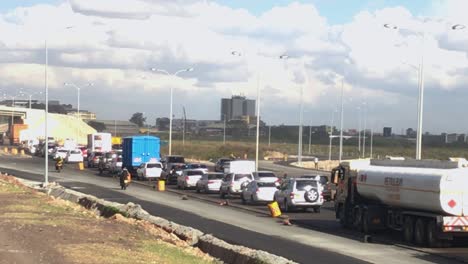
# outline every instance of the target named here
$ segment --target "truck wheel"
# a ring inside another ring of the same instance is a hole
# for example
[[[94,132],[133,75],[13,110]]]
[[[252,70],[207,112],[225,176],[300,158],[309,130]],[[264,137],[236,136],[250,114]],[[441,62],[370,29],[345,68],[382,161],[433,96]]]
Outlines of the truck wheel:
[[[226,196],[224,192],[222,191],[220,191],[220,198],[225,199]]]
[[[241,198],[242,204],[245,204],[243,205],[247,204],[247,200],[245,199],[244,194],[241,194]]]
[[[426,224],[423,218],[420,217],[416,219],[415,225],[414,236],[415,244],[419,246],[424,246],[426,241],[427,241],[426,234]]]
[[[200,190],[197,184],[196,188],[196,192],[199,193],[200,193]]]
[[[404,219],[403,232],[403,237],[404,241],[408,243],[412,243],[413,242],[414,234],[414,221],[413,217],[409,216],[406,216]]]
[[[437,248],[442,247],[443,243],[441,241],[437,236],[437,226],[435,221],[433,220],[429,220],[427,224],[427,229],[426,233],[427,241],[427,245],[432,248]]]

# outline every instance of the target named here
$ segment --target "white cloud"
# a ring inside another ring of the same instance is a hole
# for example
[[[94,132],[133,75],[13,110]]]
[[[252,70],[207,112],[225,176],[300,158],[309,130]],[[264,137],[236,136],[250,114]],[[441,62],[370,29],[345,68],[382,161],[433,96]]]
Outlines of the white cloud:
[[[98,88],[82,95],[84,106],[99,112],[103,101],[99,96],[105,96],[105,103],[126,106],[128,116],[135,111],[153,111],[155,115],[167,115],[167,89],[172,86],[184,102],[178,101],[192,109],[195,118],[219,118],[219,97],[241,94],[256,98],[256,74],[260,73],[265,109],[272,109],[267,105],[278,101],[285,105],[280,109],[295,109],[299,100],[299,92],[304,80],[302,65],[294,61],[298,58],[305,57],[310,84],[304,88],[304,100],[307,108],[317,109],[336,104],[342,76],[346,77],[345,97],[362,99],[396,111],[412,111],[415,107],[401,102],[413,102],[416,94],[417,72],[401,62],[418,65],[421,51],[421,38],[416,32],[426,29],[425,54],[426,84],[429,92],[461,89],[467,80],[468,64],[468,33],[448,30],[451,23],[466,23],[465,1],[434,1],[432,12],[436,18],[423,19],[415,16],[403,7],[387,8],[372,12],[364,11],[356,14],[351,23],[331,26],[313,5],[296,3],[274,8],[257,17],[244,9],[233,9],[212,1],[126,0],[72,0],[55,5],[40,5],[18,8],[8,13],[0,14],[0,30],[5,37],[0,39],[0,75],[3,85],[9,89],[18,86],[43,89],[44,42],[47,35],[50,58],[50,85],[56,95],[69,98],[61,83],[72,80],[77,83],[95,82]],[[188,67],[194,67],[195,71],[173,78],[148,72],[151,67],[163,68],[171,72]],[[278,56],[285,53],[293,58],[285,68],[285,61],[277,60]],[[393,23],[403,29],[393,31],[382,26],[386,23]],[[298,120],[288,120],[286,114],[275,123],[294,123]],[[118,118],[110,111],[104,111],[102,118]],[[230,55],[234,49],[244,55],[237,57]],[[202,106],[196,105],[197,101],[208,102]],[[257,53],[264,57],[258,60]],[[46,27],[49,34],[43,34]]]

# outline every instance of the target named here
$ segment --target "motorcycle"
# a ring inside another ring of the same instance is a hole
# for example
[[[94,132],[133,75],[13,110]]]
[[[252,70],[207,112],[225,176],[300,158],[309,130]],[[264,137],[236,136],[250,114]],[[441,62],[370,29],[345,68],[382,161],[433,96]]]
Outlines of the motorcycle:
[[[55,167],[57,172],[60,173],[63,168],[63,164],[56,164]]]

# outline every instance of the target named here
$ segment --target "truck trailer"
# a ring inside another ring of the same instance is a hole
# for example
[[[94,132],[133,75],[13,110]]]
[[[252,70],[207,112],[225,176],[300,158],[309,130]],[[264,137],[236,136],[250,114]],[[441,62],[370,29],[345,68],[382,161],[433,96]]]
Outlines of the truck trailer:
[[[92,134],[88,134],[88,149],[92,152],[96,151],[101,152],[109,152],[112,150],[111,139],[111,134],[109,133],[94,133]]]
[[[127,168],[131,174],[136,176],[136,170],[142,163],[149,162],[155,162],[160,161],[160,140],[158,137],[150,136],[132,136],[123,138],[122,153],[122,168]]]
[[[331,182],[336,184],[335,210],[336,216],[342,226],[348,228],[355,228],[366,233],[387,229],[401,231],[405,242],[421,246],[438,247],[449,245],[452,240],[459,237],[468,237],[468,168],[465,163],[453,161],[419,160],[357,160],[343,162],[336,168],[332,170]]]

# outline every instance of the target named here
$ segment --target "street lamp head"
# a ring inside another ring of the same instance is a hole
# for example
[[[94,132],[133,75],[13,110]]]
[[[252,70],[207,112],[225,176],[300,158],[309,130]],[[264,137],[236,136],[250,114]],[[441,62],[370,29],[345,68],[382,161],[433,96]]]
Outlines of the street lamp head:
[[[194,71],[194,68],[192,67],[185,70],[188,72]]]
[[[72,84],[65,82],[63,84],[64,86],[68,86]]]
[[[290,57],[286,54],[282,54],[284,55],[280,55],[279,58],[282,59],[289,59]]]
[[[387,23],[385,24],[384,25],[385,29],[386,28],[395,30],[399,28],[396,26],[396,25],[388,23]]]
[[[462,30],[466,28],[466,26],[462,24],[456,24],[451,27],[453,31],[454,30]]]
[[[150,70],[154,72],[159,71],[157,68],[150,68]]]

